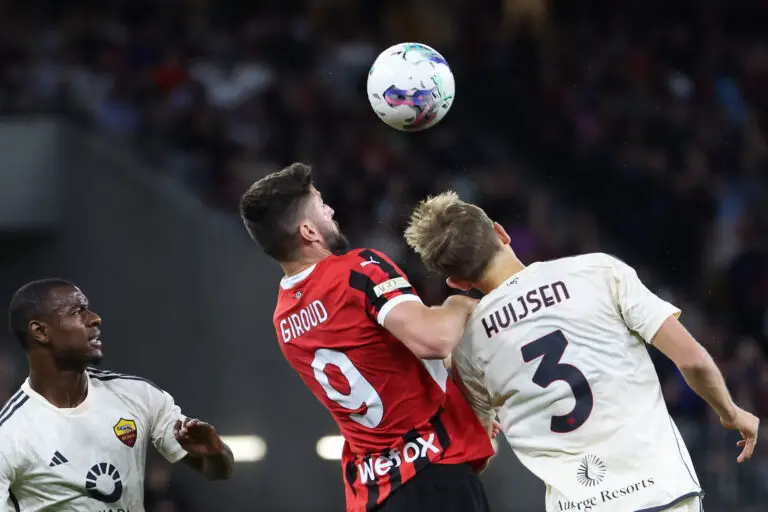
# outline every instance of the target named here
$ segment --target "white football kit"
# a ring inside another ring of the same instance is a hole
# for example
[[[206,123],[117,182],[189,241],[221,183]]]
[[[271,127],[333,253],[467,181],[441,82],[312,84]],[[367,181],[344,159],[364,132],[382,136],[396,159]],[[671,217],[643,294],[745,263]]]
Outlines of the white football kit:
[[[174,423],[185,418],[171,396],[144,379],[90,368],[86,372],[88,379],[87,398],[75,408],[57,408],[30,387],[28,378],[0,412],[0,511],[144,512],[144,483],[146,454],[150,441],[169,462],[177,462],[187,454],[173,436]]]
[[[508,441],[521,462],[546,484],[546,511],[647,512],[697,507],[703,494],[686,447],[667,410],[658,377],[644,343],[649,343],[665,320],[681,311],[655,295],[642,284],[634,270],[622,261],[605,254],[591,254],[531,264],[482,299],[470,319],[463,339],[452,355],[469,394],[468,399],[482,421],[488,426],[497,413]]]

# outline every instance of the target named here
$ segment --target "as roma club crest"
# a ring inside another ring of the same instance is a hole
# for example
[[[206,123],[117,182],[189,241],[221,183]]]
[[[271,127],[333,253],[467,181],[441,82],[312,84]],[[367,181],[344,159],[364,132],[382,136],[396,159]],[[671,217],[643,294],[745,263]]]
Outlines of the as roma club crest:
[[[122,418],[113,427],[114,433],[120,441],[129,447],[133,447],[135,445],[137,437],[137,432],[136,421]]]

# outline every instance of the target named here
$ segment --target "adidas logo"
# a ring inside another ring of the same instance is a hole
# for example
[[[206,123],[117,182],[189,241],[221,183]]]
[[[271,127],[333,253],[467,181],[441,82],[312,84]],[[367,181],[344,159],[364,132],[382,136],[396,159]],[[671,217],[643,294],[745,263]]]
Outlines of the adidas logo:
[[[60,452],[56,451],[53,456],[49,465],[49,467],[54,467],[59,465],[64,464],[69,462]]]

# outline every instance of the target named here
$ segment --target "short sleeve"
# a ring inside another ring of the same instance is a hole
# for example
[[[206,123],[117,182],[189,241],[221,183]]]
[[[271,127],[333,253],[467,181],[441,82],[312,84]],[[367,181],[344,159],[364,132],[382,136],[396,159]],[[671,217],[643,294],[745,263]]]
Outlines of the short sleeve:
[[[679,316],[681,311],[675,306],[665,301],[649,290],[642,282],[633,268],[615,257],[609,256],[612,272],[611,287],[620,313],[627,327],[638,334],[649,344],[665,320],[671,316]]]
[[[367,249],[356,251],[356,257],[350,272],[349,283],[350,288],[362,293],[364,303],[367,314],[381,325],[383,325],[388,313],[397,305],[403,302],[412,301],[422,302],[403,272],[387,257],[383,253]]]
[[[491,402],[491,397],[485,386],[483,374],[476,366],[462,348],[465,340],[459,346],[455,348],[451,356],[452,372],[453,379],[461,390],[467,401],[484,427],[489,428],[495,416],[495,412]]]
[[[179,406],[175,404],[174,400],[171,395],[166,392],[150,386],[152,413],[152,441],[155,447],[163,456],[167,460],[172,463],[178,462],[188,454],[175,439],[173,431],[176,422],[185,419]]]

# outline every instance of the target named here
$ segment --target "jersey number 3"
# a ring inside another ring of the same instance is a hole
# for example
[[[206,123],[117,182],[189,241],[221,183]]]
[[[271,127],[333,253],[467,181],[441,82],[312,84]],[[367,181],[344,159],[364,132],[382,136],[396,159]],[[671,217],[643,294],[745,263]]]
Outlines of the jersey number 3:
[[[533,376],[532,381],[542,388],[546,388],[555,381],[564,381],[570,386],[575,399],[575,407],[567,414],[552,417],[550,427],[553,432],[560,433],[566,433],[574,431],[583,425],[589,417],[593,407],[593,395],[587,379],[580,370],[569,364],[559,363],[568,343],[563,333],[558,330],[542,337],[522,347],[523,360],[527,363],[541,357],[541,361]]]

